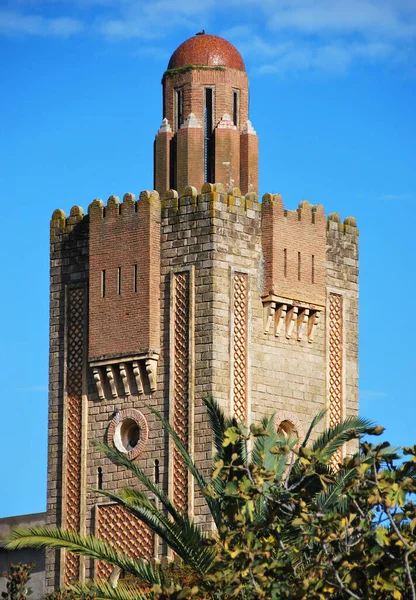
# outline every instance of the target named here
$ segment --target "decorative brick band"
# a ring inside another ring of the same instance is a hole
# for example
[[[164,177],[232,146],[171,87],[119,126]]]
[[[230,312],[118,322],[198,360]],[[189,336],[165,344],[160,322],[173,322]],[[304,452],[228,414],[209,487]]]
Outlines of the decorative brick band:
[[[148,427],[147,422],[144,416],[140,411],[133,409],[126,409],[117,412],[115,416],[109,424],[108,433],[108,441],[112,442],[119,451],[125,453],[130,460],[135,460],[144,449],[146,445],[148,437]]]
[[[245,422],[247,418],[247,349],[248,327],[248,273],[234,272],[233,277],[233,322],[232,343],[233,353],[233,411],[235,416],[238,421]]]
[[[153,534],[143,522],[121,505],[114,504],[98,505],[97,510],[96,532],[98,537],[105,540],[114,548],[129,556],[132,559],[152,559],[154,552],[154,538]],[[114,567],[102,561],[96,562],[96,576],[102,579],[108,579]]]
[[[173,353],[173,397],[172,424],[183,445],[188,449],[189,443],[189,410],[190,406],[189,391],[189,372],[190,352],[189,341],[190,319],[189,307],[190,303],[190,271],[183,271],[172,274],[173,280]],[[175,445],[173,451],[173,500],[177,508],[187,514],[189,501],[188,494],[188,470]]]
[[[80,531],[81,479],[81,458],[82,444],[81,435],[82,413],[82,388],[83,370],[85,362],[84,339],[85,304],[85,288],[68,288],[67,299],[68,304],[67,321],[67,404],[66,408],[67,430],[66,455],[66,487],[65,510],[65,529],[72,531]],[[79,578],[79,557],[74,554],[69,553],[65,555],[64,578],[66,584]]]
[[[343,367],[343,299],[341,295],[334,293],[330,293],[329,296],[329,394],[329,426],[333,427],[339,424],[343,418],[343,383],[342,379]],[[342,448],[334,456],[332,462],[335,467],[342,458]]]

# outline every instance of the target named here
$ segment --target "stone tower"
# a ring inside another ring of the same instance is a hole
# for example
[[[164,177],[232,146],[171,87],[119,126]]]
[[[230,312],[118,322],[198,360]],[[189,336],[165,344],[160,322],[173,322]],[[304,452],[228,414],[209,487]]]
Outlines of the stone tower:
[[[106,439],[138,464],[151,479],[164,486],[178,507],[193,514],[196,521],[210,526],[204,501],[195,491],[182,462],[149,407],[154,407],[167,417],[201,468],[210,468],[212,446],[202,398],[211,392],[224,409],[242,421],[259,420],[264,414],[274,414],[277,428],[303,435],[312,417],[322,408],[328,408],[328,426],[358,412],[358,232],[352,216],[342,221],[337,213],[325,217],[323,207],[303,201],[295,211],[286,210],[279,195],[265,194],[260,203],[257,196],[257,137],[248,119],[248,84],[244,64],[236,48],[217,36],[199,35],[184,42],[172,56],[163,79],[163,120],[155,141],[155,191],[141,193],[137,201],[133,194],[91,202],[87,215],[75,205],[67,218],[60,208],[53,213],[51,223],[51,287],[48,518],[51,523],[100,536],[134,556],[160,557],[164,550],[144,526],[91,488],[114,490],[133,483],[126,470],[105,459],[89,444],[92,439]],[[51,587],[78,578],[110,575],[107,567],[63,553],[50,553],[47,560],[47,585]]]

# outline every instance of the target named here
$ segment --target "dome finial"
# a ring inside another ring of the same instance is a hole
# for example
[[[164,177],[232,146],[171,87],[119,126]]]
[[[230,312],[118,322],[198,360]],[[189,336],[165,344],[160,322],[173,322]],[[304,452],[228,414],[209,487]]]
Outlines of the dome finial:
[[[203,35],[205,34],[205,30],[203,28],[202,30],[196,33],[195,35]]]

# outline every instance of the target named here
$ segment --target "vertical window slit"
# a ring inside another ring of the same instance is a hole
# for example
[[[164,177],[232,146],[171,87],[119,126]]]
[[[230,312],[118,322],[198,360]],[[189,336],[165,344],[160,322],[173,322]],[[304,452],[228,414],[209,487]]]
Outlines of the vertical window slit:
[[[213,153],[214,149],[213,140],[213,88],[205,88],[204,93],[204,182],[214,182],[214,160]]]
[[[298,279],[300,282],[301,278],[301,254],[302,253],[298,252]]]
[[[117,294],[120,295],[121,295],[121,267],[118,267],[117,274]]]
[[[287,277],[287,250],[285,247],[284,252],[284,277]]]
[[[155,484],[159,484],[160,480],[159,464],[159,460],[157,459],[155,459],[154,464],[154,478]]]
[[[183,114],[184,116],[183,109],[183,88],[180,88],[176,90],[176,130],[180,129],[180,128],[183,123]]]
[[[98,489],[102,490],[103,488],[103,477],[102,468],[100,467],[98,467],[97,480],[97,485]]]
[[[312,256],[311,272],[311,276],[312,284],[316,283],[315,282],[315,258],[313,254]]]
[[[133,281],[133,290],[136,294],[137,290],[137,264],[134,264]]]
[[[233,90],[233,123],[237,128],[238,126],[239,98],[239,94],[238,90]]]
[[[101,272],[101,297],[103,298],[105,297],[106,289],[106,272],[107,271],[103,270]]]

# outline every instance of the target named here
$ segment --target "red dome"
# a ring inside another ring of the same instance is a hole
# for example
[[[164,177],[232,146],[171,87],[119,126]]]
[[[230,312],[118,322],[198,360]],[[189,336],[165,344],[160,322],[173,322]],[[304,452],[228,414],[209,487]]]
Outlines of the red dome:
[[[236,48],[228,41],[218,36],[206,34],[199,34],[183,42],[175,51],[172,55],[168,65],[168,69],[180,68],[190,65],[222,66],[245,71],[245,66],[242,57]]]

